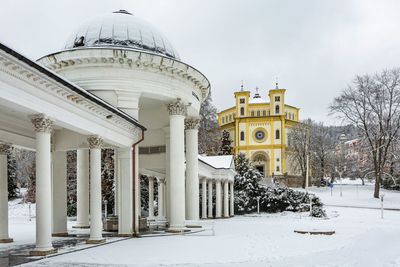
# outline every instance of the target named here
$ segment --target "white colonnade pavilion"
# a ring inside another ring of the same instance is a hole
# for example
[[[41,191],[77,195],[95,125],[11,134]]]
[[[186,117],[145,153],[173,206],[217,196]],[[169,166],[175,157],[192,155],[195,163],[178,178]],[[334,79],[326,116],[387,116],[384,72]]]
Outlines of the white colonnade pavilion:
[[[9,147],[13,146],[36,151],[36,248],[32,251],[32,255],[45,255],[55,252],[51,242],[51,236],[68,236],[67,221],[67,184],[66,151],[77,151],[77,215],[76,228],[90,228],[88,243],[104,243],[103,236],[101,182],[101,149],[114,149],[115,204],[116,230],[120,236],[131,236],[139,233],[139,223],[142,217],[139,173],[151,177],[148,184],[158,186],[158,217],[165,221],[171,231],[183,231],[189,223],[207,217],[228,217],[233,215],[233,180],[232,161],[198,156],[198,132],[201,103],[207,98],[211,87],[208,79],[198,70],[183,62],[168,40],[153,27],[125,10],[121,10],[89,22],[73,33],[62,50],[40,58],[37,63],[29,59],[0,43],[0,142],[0,242],[13,241],[8,232],[8,223],[6,193],[6,154]],[[149,209],[150,219],[154,219],[154,206]],[[154,192],[150,192],[149,197],[154,199]],[[212,202],[215,191],[216,201]]]

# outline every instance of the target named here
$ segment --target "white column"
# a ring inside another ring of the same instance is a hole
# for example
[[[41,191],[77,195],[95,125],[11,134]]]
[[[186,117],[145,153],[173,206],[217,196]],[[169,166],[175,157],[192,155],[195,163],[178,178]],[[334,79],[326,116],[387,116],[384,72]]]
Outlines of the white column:
[[[154,177],[150,176],[148,176],[148,181],[149,197],[148,202],[149,208],[148,212],[149,212],[148,218],[150,219],[154,219]]]
[[[208,218],[213,218],[213,181],[214,180],[210,179],[208,181]]]
[[[166,168],[165,187],[165,216],[168,221],[170,217],[170,215],[169,217],[170,211],[170,200],[169,202],[170,196],[170,183],[169,185],[170,177],[170,132],[169,127],[164,127],[163,129],[165,133],[165,142],[166,146],[165,159]]]
[[[221,180],[216,180],[216,216],[214,217],[219,218],[223,217],[222,216],[222,199],[221,188]]]
[[[57,151],[52,153],[52,162],[53,166],[52,181],[52,199],[53,203],[52,208],[52,219],[53,217],[52,226],[52,236],[68,236],[67,223],[67,159],[65,151]]]
[[[51,200],[52,196],[51,191],[52,191],[51,180],[51,141],[52,121],[43,114],[38,114],[31,117],[31,122],[33,123],[36,133],[36,245],[35,249],[31,251],[31,255],[45,255],[57,252],[57,250],[53,248],[51,240],[52,224],[52,205]]]
[[[186,134],[186,197],[186,220],[199,220],[199,188],[198,165],[198,129],[200,121],[198,118],[189,118],[185,120]]]
[[[118,193],[119,195],[118,188],[119,177],[118,164],[118,151],[115,147],[114,152],[114,158],[113,156],[114,164],[114,212],[114,216],[117,216],[118,212]]]
[[[186,106],[179,98],[176,102],[168,105],[170,125],[170,176],[169,187],[170,193],[169,197],[170,207],[170,230],[174,231],[177,230],[179,231],[183,229],[185,225],[185,165],[184,142],[184,120],[186,113]]]
[[[98,136],[89,136],[87,140],[89,144],[90,150],[90,236],[88,241],[87,239],[87,243],[91,244],[96,243],[102,243],[106,241],[102,236],[102,231],[103,227],[102,222],[102,207],[101,184],[101,148],[103,144],[103,140]]]
[[[118,195],[117,193],[118,199],[118,234],[122,236],[131,236],[134,231],[137,231],[133,227],[133,211],[135,208],[133,205],[133,189],[133,184],[132,175],[133,169],[132,154],[132,150],[129,146],[128,148],[118,148],[117,157],[117,169],[118,171],[117,180],[118,189],[117,187]],[[136,181],[137,176],[133,177]]]
[[[77,218],[76,225],[73,227],[80,228],[89,228],[89,149],[78,149],[77,152]]]
[[[8,221],[8,168],[7,155],[11,147],[10,144],[0,143],[0,243],[8,243],[13,242],[13,239],[9,238]]]
[[[203,177],[202,180],[202,219],[206,219],[207,217],[207,182],[206,177]]]
[[[234,182],[231,182],[230,185],[230,216],[234,216]]]
[[[224,182],[224,194],[223,192],[224,198],[224,212],[223,217],[227,218],[228,216],[229,218],[229,182],[230,181],[226,180]]]
[[[165,179],[163,178],[158,178],[158,216],[160,219],[164,219],[165,217],[164,209],[165,203],[164,201],[165,197]]]

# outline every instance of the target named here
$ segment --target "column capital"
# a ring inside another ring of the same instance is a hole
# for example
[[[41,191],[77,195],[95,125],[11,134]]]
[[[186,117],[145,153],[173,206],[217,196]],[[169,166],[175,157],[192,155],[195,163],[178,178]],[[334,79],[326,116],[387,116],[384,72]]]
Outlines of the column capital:
[[[196,117],[189,117],[191,118],[186,118],[185,121],[185,126],[186,130],[198,130],[200,126],[200,118]]]
[[[186,116],[187,112],[187,106],[179,97],[176,101],[169,104],[168,105],[167,107],[169,112],[169,115],[179,115]]]
[[[103,143],[104,143],[102,138],[96,135],[92,135],[87,138],[87,140],[89,144],[89,148],[92,149],[101,149],[102,145],[103,147]]]
[[[157,181],[160,183],[165,183],[165,177],[157,177]]]
[[[6,143],[0,142],[0,155],[4,155],[8,153],[11,148],[12,145],[10,143]]]
[[[36,132],[42,132],[49,133],[52,131],[53,125],[53,121],[48,118],[45,114],[36,114],[29,117],[34,127]]]
[[[154,181],[156,177],[152,176],[147,176],[148,180],[150,181],[150,180]]]

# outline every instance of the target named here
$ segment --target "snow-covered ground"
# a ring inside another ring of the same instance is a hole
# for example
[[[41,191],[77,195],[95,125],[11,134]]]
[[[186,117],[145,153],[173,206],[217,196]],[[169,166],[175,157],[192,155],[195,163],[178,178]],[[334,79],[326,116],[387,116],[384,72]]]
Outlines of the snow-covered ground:
[[[209,267],[216,266],[356,266],[364,267],[374,266],[400,266],[400,243],[397,239],[400,235],[400,211],[385,211],[384,219],[380,219],[380,210],[326,206],[329,219],[320,219],[310,218],[307,213],[298,213],[266,214],[243,216],[237,216],[231,219],[214,220],[215,236],[208,230],[194,234],[173,236],[137,238],[130,239],[45,259],[27,264],[24,266],[205,266]],[[379,206],[379,201],[372,198],[373,185],[362,186],[348,185],[343,187],[343,197],[340,197],[338,186],[334,186],[333,197],[329,188],[311,188],[310,190],[320,196],[324,202],[334,205],[372,207]],[[14,212],[10,206],[11,234],[17,242],[34,241],[34,221],[28,222],[26,210],[22,212],[16,207]],[[335,230],[337,234],[330,236],[297,235],[294,230]],[[388,205],[400,209],[400,193],[383,190]],[[208,220],[202,222],[209,225],[214,221]]]
[[[314,187],[310,188],[310,192],[314,193],[320,197],[325,205],[352,206],[362,207],[377,208],[381,208],[381,200],[379,199],[373,198],[374,185],[372,184],[361,185],[361,181],[357,179],[358,183],[349,184],[344,182],[341,187],[340,184],[334,184],[331,194],[331,188],[327,187],[319,187],[321,188]],[[384,208],[400,209],[400,191],[397,191],[381,189],[380,191],[380,195],[383,195],[383,202]],[[342,197],[340,197],[340,190],[342,190]]]

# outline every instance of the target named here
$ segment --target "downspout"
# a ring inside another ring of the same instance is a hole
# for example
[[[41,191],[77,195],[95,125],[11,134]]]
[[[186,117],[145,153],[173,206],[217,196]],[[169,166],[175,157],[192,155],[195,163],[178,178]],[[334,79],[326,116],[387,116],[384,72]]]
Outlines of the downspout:
[[[136,148],[137,145],[144,140],[144,129],[142,129],[141,133],[141,137],[137,142],[132,145],[132,185],[133,183],[132,192],[132,197],[133,195],[132,202],[133,214],[132,223],[133,231],[136,235],[139,233],[136,233],[136,205],[135,207],[136,201],[136,194],[138,193],[136,190],[136,181],[135,177],[136,169],[136,164],[135,160]],[[137,189],[140,190],[140,189],[141,188]]]

